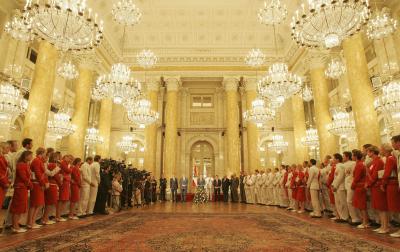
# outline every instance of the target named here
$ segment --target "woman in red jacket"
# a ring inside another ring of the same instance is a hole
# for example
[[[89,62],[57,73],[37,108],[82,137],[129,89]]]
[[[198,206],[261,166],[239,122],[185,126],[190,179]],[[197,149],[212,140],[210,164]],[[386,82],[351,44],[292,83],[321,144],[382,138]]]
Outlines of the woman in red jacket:
[[[8,176],[8,166],[7,161],[4,155],[8,154],[9,150],[10,147],[8,143],[4,142],[0,144],[0,209],[3,204],[7,190],[10,185],[10,182]]]
[[[49,159],[46,169],[46,173],[48,177],[49,184],[49,188],[45,191],[45,208],[42,220],[42,223],[46,225],[54,224],[56,222],[49,220],[49,215],[51,208],[51,207],[56,206],[56,205],[58,201],[58,189],[60,185],[61,187],[61,179],[59,174],[60,170],[60,168],[58,164],[60,158],[60,154],[56,152],[52,152],[54,153],[51,153]]]
[[[392,213],[400,213],[400,193],[398,180],[397,159],[392,155],[393,150],[391,144],[383,144],[381,148],[381,154],[386,157],[386,159],[382,181],[381,190],[385,192],[386,196],[388,211]],[[388,230],[388,217],[385,224]]]
[[[60,170],[60,175],[62,179],[62,183],[60,187],[58,205],[57,203],[56,212],[56,221],[66,221],[66,219],[62,218],[61,215],[67,202],[70,201],[71,181],[71,176],[72,168],[70,164],[71,164],[73,158],[71,155],[68,155],[64,156],[60,164],[61,172]]]
[[[44,158],[46,150],[40,147],[36,151],[36,158],[32,162],[30,167],[32,174],[32,181],[33,187],[31,191],[30,198],[30,206],[28,214],[27,227],[30,229],[36,229],[42,226],[35,223],[36,217],[39,209],[44,206],[45,201],[44,196],[44,190],[48,188],[49,184],[45,172],[44,162]]]
[[[380,219],[381,227],[374,230],[380,234],[388,233],[387,218],[388,220],[387,213],[387,209],[388,211],[387,205],[386,194],[381,188],[384,169],[384,164],[383,160],[379,156],[379,150],[377,146],[372,146],[367,149],[367,154],[372,160],[371,164],[368,170],[366,187],[371,189],[371,207],[377,211],[378,211]]]
[[[24,151],[20,157],[17,161],[16,170],[16,175],[14,183],[14,192],[10,208],[10,212],[12,215],[12,228],[13,232],[18,233],[22,233],[27,231],[27,230],[19,227],[19,222],[21,215],[26,213],[28,209],[28,189],[32,188],[31,178],[31,174],[29,164],[32,159],[32,151]]]
[[[365,188],[366,178],[366,171],[365,166],[363,160],[363,153],[359,150],[352,150],[352,160],[356,162],[356,164],[353,173],[353,179],[351,189],[354,190],[353,202],[352,203],[355,208],[360,210],[362,217],[362,224],[358,225],[357,228],[362,229],[369,227],[369,219],[367,209],[367,192]]]
[[[71,192],[70,205],[70,209],[69,218],[73,220],[75,220],[79,219],[76,215],[75,211],[75,207],[76,203],[78,203],[80,199],[80,190],[81,182],[80,173],[81,159],[77,158],[73,161],[72,165],[71,180]]]
[[[298,165],[298,174],[296,180],[296,186],[297,190],[296,195],[296,199],[298,203],[299,207],[298,213],[304,213],[305,204],[306,198],[306,183],[305,179],[306,179],[303,166],[302,165]]]

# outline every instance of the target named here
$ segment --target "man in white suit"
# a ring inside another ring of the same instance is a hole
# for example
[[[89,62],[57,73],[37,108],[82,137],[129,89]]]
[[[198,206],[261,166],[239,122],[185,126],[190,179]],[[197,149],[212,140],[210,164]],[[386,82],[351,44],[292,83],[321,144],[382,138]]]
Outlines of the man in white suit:
[[[343,222],[348,220],[349,216],[349,212],[348,212],[346,196],[345,183],[345,167],[342,162],[343,162],[343,158],[341,154],[337,153],[334,156],[333,162],[336,166],[334,179],[332,185],[334,193],[335,199],[335,203],[337,211],[339,215],[339,219],[336,220],[336,222]]]
[[[91,178],[91,174],[90,172],[91,166],[93,162],[93,158],[91,157],[86,157],[86,162],[81,165],[80,169],[81,179],[80,198],[78,214],[79,216],[88,214],[87,213],[87,209],[89,200],[90,191],[91,185],[92,187]]]
[[[317,161],[313,159],[310,160],[311,166],[309,170],[309,177],[307,183],[307,187],[310,191],[312,207],[314,211],[310,213],[310,216],[314,218],[321,218],[321,213],[319,197],[320,185],[319,181],[320,177],[320,172],[316,165]]]
[[[96,202],[98,187],[100,183],[100,166],[101,156],[97,155],[94,157],[94,161],[92,165],[91,164],[90,173],[92,186],[90,188],[89,200],[87,210],[87,214],[93,214],[94,207]]]
[[[354,208],[353,204],[354,190],[350,189],[353,181],[353,174],[355,166],[355,161],[352,161],[352,153],[350,152],[344,152],[343,155],[343,163],[345,170],[345,187],[346,193],[347,205],[351,219],[351,224],[353,225],[357,225],[361,223],[361,221],[360,214],[358,210]]]

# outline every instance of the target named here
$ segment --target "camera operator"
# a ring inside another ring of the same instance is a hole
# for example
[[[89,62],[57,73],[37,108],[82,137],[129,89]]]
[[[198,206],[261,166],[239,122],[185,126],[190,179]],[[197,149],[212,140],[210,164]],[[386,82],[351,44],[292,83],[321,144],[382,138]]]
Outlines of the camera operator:
[[[151,180],[150,176],[146,176],[146,179],[144,185],[144,196],[145,202],[146,204],[150,204],[151,202],[152,193],[151,186]]]
[[[106,210],[106,203],[112,191],[112,185],[110,177],[110,174],[111,166],[107,165],[109,166],[103,167],[102,166],[100,177],[101,175],[100,183],[98,187],[98,191],[95,205],[94,212],[100,214],[110,214]]]
[[[121,207],[124,208],[132,207],[132,201],[131,203],[133,186],[133,181],[131,169],[125,167],[125,165],[121,165],[122,182],[123,190],[121,197]]]

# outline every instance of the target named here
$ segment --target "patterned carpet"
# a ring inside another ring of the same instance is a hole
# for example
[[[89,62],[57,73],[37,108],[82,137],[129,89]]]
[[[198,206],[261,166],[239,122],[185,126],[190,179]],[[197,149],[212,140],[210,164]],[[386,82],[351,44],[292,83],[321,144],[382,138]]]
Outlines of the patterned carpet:
[[[48,227],[46,231],[35,230],[25,234],[0,237],[0,250],[5,251],[144,251],[219,251],[362,251],[400,251],[400,240],[385,237],[382,241],[370,239],[368,235],[359,235],[357,230],[342,226],[338,224],[331,224],[339,229],[332,228],[324,223],[330,223],[329,220],[322,220],[323,227],[305,219],[299,218],[282,210],[275,210],[259,212],[250,211],[246,214],[242,211],[229,211],[222,208],[217,211],[198,212],[184,211],[130,211],[103,217],[92,217],[79,221],[60,224],[61,230],[57,230],[55,225]]]

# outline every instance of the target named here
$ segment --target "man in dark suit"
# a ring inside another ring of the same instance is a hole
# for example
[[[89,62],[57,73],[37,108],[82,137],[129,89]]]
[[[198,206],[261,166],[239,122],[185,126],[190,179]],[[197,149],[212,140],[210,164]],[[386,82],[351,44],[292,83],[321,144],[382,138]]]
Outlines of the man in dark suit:
[[[164,174],[162,174],[159,183],[160,181],[160,201],[166,201],[166,192],[167,184],[167,180],[164,176]]]
[[[220,199],[221,189],[222,183],[221,179],[219,179],[218,175],[216,175],[214,181],[213,180],[214,192],[214,201],[219,201]]]
[[[228,176],[224,176],[222,182],[222,188],[224,200],[224,202],[228,202],[229,198],[229,194],[230,180],[226,177]]]
[[[239,200],[238,190],[239,184],[239,179],[240,178],[236,177],[236,174],[233,174],[231,178],[230,188],[231,190],[231,198],[232,202],[233,202],[237,203]]]
[[[173,202],[176,202],[177,200],[178,181],[178,180],[175,176],[174,174],[172,178],[170,178],[170,183],[171,197]]]

